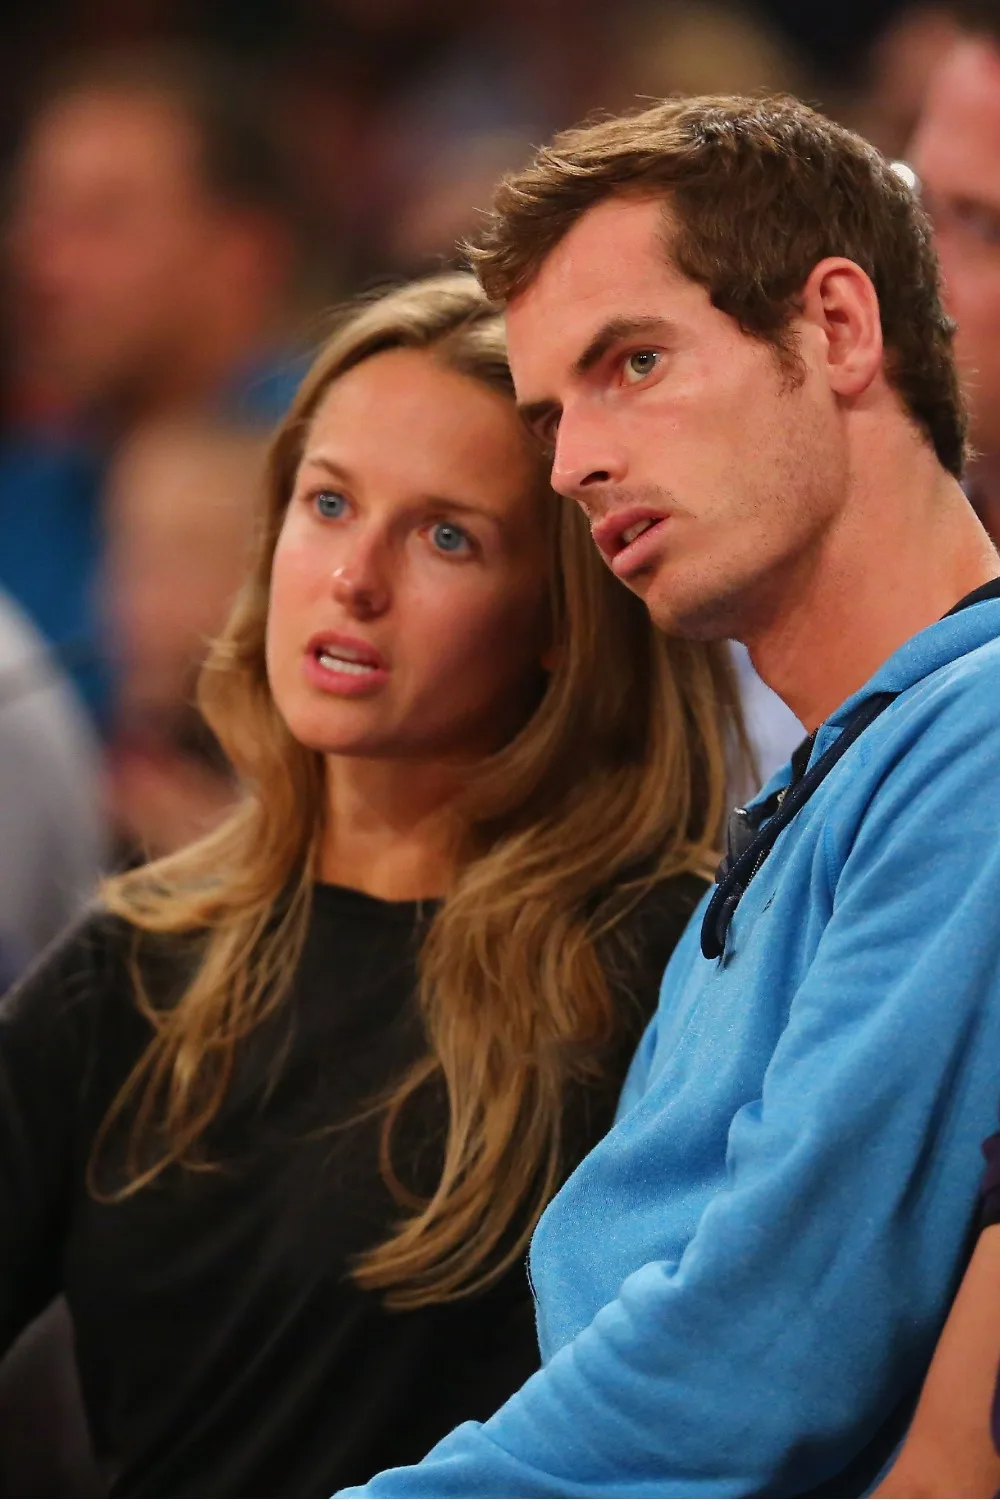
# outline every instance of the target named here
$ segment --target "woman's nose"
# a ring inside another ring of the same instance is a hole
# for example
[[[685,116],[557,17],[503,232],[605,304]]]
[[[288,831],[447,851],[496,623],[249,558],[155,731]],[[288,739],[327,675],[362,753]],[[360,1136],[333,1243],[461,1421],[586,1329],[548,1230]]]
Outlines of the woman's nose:
[[[336,567],[331,576],[331,591],[336,602],[350,614],[357,618],[372,618],[385,612],[389,603],[390,593],[384,567],[369,548],[358,548],[350,558]]]

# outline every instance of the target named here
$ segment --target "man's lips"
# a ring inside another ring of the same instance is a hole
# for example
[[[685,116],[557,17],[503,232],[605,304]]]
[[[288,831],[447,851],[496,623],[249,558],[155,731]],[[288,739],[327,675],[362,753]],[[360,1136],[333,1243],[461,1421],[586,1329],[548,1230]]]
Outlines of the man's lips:
[[[616,575],[625,577],[641,566],[651,551],[654,533],[658,534],[669,516],[648,507],[630,507],[614,511],[593,525],[592,534],[595,542]]]

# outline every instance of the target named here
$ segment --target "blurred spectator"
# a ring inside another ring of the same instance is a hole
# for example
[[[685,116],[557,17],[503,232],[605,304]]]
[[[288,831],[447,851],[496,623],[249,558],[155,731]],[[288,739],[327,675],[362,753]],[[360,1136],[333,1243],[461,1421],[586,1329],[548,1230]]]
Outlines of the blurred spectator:
[[[641,96],[661,96],[675,92],[737,92],[762,88],[805,90],[804,74],[788,44],[751,9],[727,4],[674,0],[628,5],[610,17],[586,2],[569,9],[563,0],[547,0],[547,4],[507,6],[503,24],[482,24],[441,51],[386,112],[379,144],[385,182],[382,252],[389,265],[411,272],[453,255],[454,243],[476,228],[478,211],[490,201],[496,177],[526,159],[531,143],[593,108],[627,109]]]
[[[0,992],[78,912],[98,879],[103,850],[99,814],[97,746],[58,661],[13,603],[0,593]]]
[[[302,371],[287,351],[286,311],[294,260],[294,237],[278,157],[262,121],[262,102],[253,87],[199,61],[168,55],[98,60],[52,87],[30,122],[15,174],[8,252],[15,363],[13,397],[15,429],[0,453],[0,579],[52,641],[85,643],[92,651],[91,671],[77,674],[92,707],[101,700],[93,586],[102,538],[99,502],[102,470],[110,444],[136,421],[152,415],[201,407],[243,420],[270,422],[281,413]]]
[[[972,4],[956,8],[964,31],[934,71],[909,155],[919,178],[924,199],[933,221],[949,308],[958,325],[956,348],[970,403],[972,440],[976,453],[969,475],[970,496],[995,542],[1000,542],[1000,6]]]
[[[787,39],[772,26],[758,9],[746,6],[695,0],[664,0],[625,10],[616,25],[617,41],[610,58],[603,105],[616,111],[636,103],[638,97],[658,98],[673,94],[746,93],[762,90],[807,94],[811,89],[803,63]]]
[[[264,444],[257,434],[196,419],[160,418],[142,424],[125,440],[111,463],[105,497],[108,538],[105,609],[119,685],[109,761],[109,786],[113,827],[126,846],[151,856],[171,851],[211,827],[232,804],[233,788],[228,766],[195,705],[196,679],[210,639],[221,629],[235,593],[243,581],[252,532],[253,503],[260,481]]]
[[[905,9],[889,23],[876,39],[868,56],[860,103],[850,113],[849,124],[868,138],[885,154],[891,157],[902,155],[909,144],[931,76],[940,61],[953,44],[958,33],[958,25],[952,13],[944,5],[920,4]]]

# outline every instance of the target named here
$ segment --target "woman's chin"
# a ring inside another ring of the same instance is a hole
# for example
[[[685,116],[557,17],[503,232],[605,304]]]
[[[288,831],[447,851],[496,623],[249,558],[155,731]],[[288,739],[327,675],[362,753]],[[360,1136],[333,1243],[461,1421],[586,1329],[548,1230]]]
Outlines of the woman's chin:
[[[306,748],[324,755],[339,756],[382,756],[393,753],[392,745],[399,735],[375,722],[375,716],[363,700],[354,704],[337,705],[327,704],[321,712],[311,711],[283,715],[287,727],[293,738]]]

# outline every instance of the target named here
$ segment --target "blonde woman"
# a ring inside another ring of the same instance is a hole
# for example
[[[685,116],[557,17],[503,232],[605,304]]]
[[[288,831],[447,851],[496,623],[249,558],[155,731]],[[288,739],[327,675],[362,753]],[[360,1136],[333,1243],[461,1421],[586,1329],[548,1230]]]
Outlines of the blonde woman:
[[[202,678],[203,706],[246,789],[237,811],[204,841],[108,883],[103,904],[6,1002],[0,1026],[0,1330],[5,1343],[61,1288],[72,1307],[81,1380],[97,1451],[115,1494],[316,1495],[414,1458],[463,1417],[484,1417],[529,1374],[537,1356],[522,1251],[546,1199],[608,1123],[630,1051],[655,1001],[662,967],[703,887],[721,814],[734,702],[725,660],[711,648],[657,638],[640,606],[597,562],[579,515],[558,505],[515,412],[500,323],[471,278],[453,274],[356,305],[320,354],[273,446],[256,565]]]

